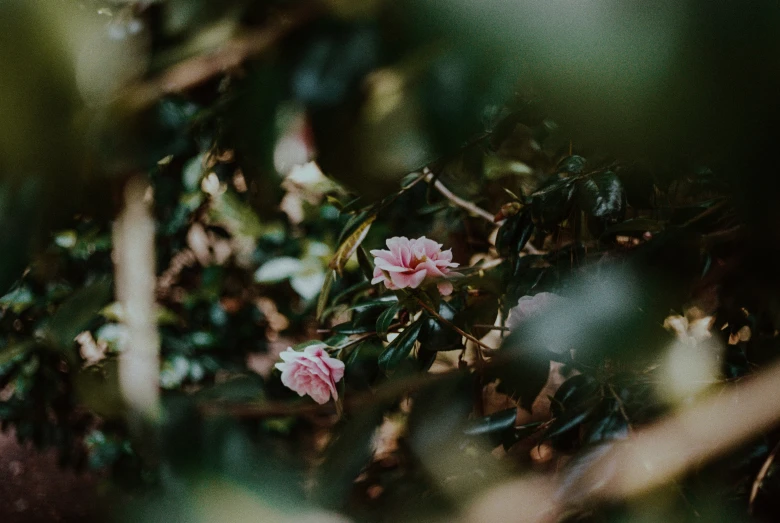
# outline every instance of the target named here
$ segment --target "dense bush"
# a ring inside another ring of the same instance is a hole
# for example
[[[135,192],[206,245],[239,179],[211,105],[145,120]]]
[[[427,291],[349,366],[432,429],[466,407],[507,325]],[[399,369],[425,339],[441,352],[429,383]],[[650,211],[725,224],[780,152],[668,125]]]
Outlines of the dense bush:
[[[104,4],[85,0],[53,4],[13,1],[0,3],[0,65],[9,80],[0,86],[0,286],[0,423],[40,448],[57,447],[64,466],[109,470],[117,495],[131,506],[111,516],[133,520],[280,520],[284,514],[362,521],[446,521],[463,516],[481,495],[511,479],[546,474],[559,484],[551,518],[568,521],[775,520],[778,480],[774,459],[780,440],[771,420],[666,481],[622,496],[601,492],[611,478],[587,478],[588,467],[663,419],[735,390],[774,361],[778,350],[778,185],[774,157],[777,129],[776,7],[769,2],[660,8],[599,2],[588,6],[539,6],[494,2],[229,1],[174,0]],[[117,371],[127,346],[127,314],[114,288],[118,213],[128,204],[122,188],[141,172],[155,224],[156,317],[160,341],[161,418],[146,432],[134,429]],[[497,508],[535,498],[517,486],[517,496],[493,500]]]

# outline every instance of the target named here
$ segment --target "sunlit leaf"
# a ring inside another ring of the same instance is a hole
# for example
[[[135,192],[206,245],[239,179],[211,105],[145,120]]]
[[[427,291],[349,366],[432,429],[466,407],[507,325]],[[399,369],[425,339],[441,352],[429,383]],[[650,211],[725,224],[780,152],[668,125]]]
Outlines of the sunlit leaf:
[[[376,218],[375,213],[367,216],[343,242],[338,249],[330,263],[329,267],[341,275],[347,262],[356,251],[368,233],[371,225]]]

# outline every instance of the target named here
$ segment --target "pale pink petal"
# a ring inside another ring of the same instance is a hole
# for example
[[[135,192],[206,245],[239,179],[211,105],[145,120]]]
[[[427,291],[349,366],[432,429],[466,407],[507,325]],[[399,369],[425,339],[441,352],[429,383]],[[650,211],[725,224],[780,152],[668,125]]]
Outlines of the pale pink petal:
[[[441,271],[432,260],[427,260],[417,266],[417,270],[421,270],[421,269],[426,271],[427,276],[432,277],[444,277],[446,273]]]
[[[439,291],[442,296],[449,296],[453,291],[453,286],[451,282],[447,281],[441,281],[436,285]]]
[[[375,267],[376,267],[389,272],[403,272],[408,270],[408,267],[404,267],[389,263],[385,259],[375,258]]]
[[[422,283],[426,275],[426,270],[421,270],[413,273],[392,273],[390,274],[392,282],[400,288],[410,288],[415,289]]]

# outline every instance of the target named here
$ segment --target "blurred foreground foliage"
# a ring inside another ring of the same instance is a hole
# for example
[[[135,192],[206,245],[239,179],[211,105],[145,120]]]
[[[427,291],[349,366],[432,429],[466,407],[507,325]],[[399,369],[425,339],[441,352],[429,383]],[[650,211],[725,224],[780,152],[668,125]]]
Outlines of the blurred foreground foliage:
[[[603,1],[586,6],[481,2],[291,1],[28,2],[0,1],[0,173],[0,329],[0,422],[21,440],[59,449],[63,465],[112,471],[113,482],[132,492],[131,510],[113,513],[116,519],[153,521],[276,520],[308,513],[319,521],[451,521],[477,494],[507,478],[543,471],[576,471],[588,450],[608,447],[723,383],[732,384],[776,359],[780,326],[777,143],[777,6],[770,2],[658,7]],[[122,307],[113,298],[112,226],[128,176],[146,172],[156,221],[157,315],[162,347],[160,375],[165,411],[156,458],[146,459],[128,433],[116,372],[125,332]],[[778,469],[772,462],[780,437],[773,431],[642,499],[576,507],[568,521],[773,521],[777,517]],[[450,246],[463,272],[450,296],[372,286],[369,252],[392,236],[424,236]],[[340,409],[296,398],[272,368],[280,349],[322,338],[346,364]],[[502,326],[520,297],[551,291],[566,299],[510,333]]]

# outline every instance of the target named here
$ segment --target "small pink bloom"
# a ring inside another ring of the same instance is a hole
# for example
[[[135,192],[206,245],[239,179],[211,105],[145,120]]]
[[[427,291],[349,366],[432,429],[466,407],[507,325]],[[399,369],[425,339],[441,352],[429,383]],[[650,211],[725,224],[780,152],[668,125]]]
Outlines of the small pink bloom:
[[[328,356],[325,350],[326,344],[319,344],[306,347],[301,353],[290,348],[280,354],[282,361],[274,366],[282,372],[281,380],[284,385],[296,392],[301,396],[308,394],[319,404],[326,404],[331,397],[338,399],[336,384],[344,375],[345,366],[342,361]]]
[[[541,314],[555,304],[566,299],[553,293],[546,292],[542,292],[532,296],[524,296],[519,299],[518,305],[510,309],[506,324],[507,328],[514,329],[528,319],[537,316]]]
[[[372,284],[383,282],[389,290],[408,288],[417,289],[426,278],[441,280],[451,274],[450,269],[459,265],[452,262],[452,253],[450,249],[441,251],[442,245],[424,237],[411,240],[405,237],[394,237],[385,241],[389,250],[372,250],[375,267],[373,275]],[[447,282],[440,282],[439,290],[442,294],[447,295],[452,292],[452,285]]]

